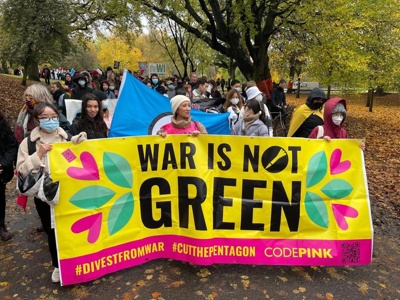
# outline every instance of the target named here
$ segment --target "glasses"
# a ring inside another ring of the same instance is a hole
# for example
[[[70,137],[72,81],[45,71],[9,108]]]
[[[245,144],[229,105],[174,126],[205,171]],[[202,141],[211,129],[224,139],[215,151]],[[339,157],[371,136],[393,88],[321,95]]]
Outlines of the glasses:
[[[59,119],[59,117],[42,117],[37,119],[41,120],[56,121],[60,120]]]

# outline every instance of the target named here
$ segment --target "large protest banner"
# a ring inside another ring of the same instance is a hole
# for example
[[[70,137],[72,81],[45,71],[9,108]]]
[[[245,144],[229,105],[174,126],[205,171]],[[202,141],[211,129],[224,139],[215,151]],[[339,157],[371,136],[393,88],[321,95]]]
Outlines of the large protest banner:
[[[159,258],[170,258],[202,265],[221,263],[280,265],[358,265],[371,263],[373,235],[367,184],[363,156],[358,140],[333,140],[329,143],[323,140],[236,137],[203,135],[196,138],[182,135],[162,137],[156,136],[117,138],[86,141],[78,145],[67,143],[54,144],[49,156],[52,178],[61,182],[60,199],[55,208],[56,233],[62,284],[67,285],[93,280],[103,275]]]

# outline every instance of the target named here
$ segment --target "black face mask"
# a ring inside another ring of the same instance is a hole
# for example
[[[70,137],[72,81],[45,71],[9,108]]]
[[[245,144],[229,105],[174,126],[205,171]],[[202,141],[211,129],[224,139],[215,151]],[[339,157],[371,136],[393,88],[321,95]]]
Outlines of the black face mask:
[[[313,110],[317,110],[322,108],[323,104],[324,103],[315,103],[311,104],[311,109]]]

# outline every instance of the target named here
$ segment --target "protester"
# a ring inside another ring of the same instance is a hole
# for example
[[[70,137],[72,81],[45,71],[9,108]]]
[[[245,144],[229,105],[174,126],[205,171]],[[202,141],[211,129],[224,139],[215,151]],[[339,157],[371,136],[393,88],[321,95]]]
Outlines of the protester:
[[[235,79],[231,81],[231,88],[234,89],[235,89],[241,93],[242,91],[241,85],[240,81],[239,81]]]
[[[242,109],[243,105],[243,101],[241,96],[239,92],[234,89],[229,90],[229,91],[226,96],[226,100],[223,106],[222,112],[226,112],[230,113],[229,118],[228,116],[230,130],[235,124],[236,124],[239,119],[240,113],[241,108]]]
[[[265,124],[266,120],[265,117],[265,113],[262,109],[262,103],[257,100],[253,99],[247,101],[244,106],[245,112],[245,116],[237,122],[231,131],[231,135],[254,136],[264,136],[268,137],[270,136],[269,132],[269,128]]]
[[[271,115],[266,105],[262,102],[263,98],[263,94],[262,93],[258,88],[257,86],[252,86],[246,89],[246,91],[247,101],[254,100],[260,102],[260,106],[265,116],[262,120],[265,121],[265,125],[266,125],[269,131],[269,136],[271,137],[273,136],[273,132],[272,121]],[[243,106],[240,113],[240,118],[244,118],[245,116],[245,109]]]
[[[172,81],[170,80],[169,80],[166,82],[167,86],[166,96],[170,99],[172,99],[176,94],[175,86],[174,85]]]
[[[325,94],[323,90],[319,88],[314,88],[310,93],[306,101],[306,103],[301,105],[293,111],[292,118],[290,124],[288,133],[287,137],[299,137],[308,138],[312,130],[316,127],[324,124],[323,117],[323,105],[327,99]]]
[[[49,175],[49,168],[47,156],[48,151],[51,151],[53,143],[67,141],[68,135],[59,125],[59,113],[57,109],[54,105],[47,102],[44,102],[37,105],[33,112],[33,117],[35,121],[39,126],[34,128],[30,135],[30,139],[26,138],[23,140],[19,148],[17,162],[17,170],[21,175],[26,176],[31,172],[38,172],[43,165],[45,173]],[[54,268],[51,278],[53,282],[60,282],[60,278],[58,266],[58,258],[54,228],[52,225],[54,222],[54,212],[50,205],[38,198],[34,196],[34,202],[44,230],[48,237],[48,244],[52,260],[52,264]],[[72,138],[73,143],[78,143],[86,139],[86,135],[83,133]],[[30,154],[29,149],[29,140],[35,144],[36,152]]]
[[[2,112],[0,110],[0,236],[1,240],[6,241],[12,238],[13,234],[8,231],[5,221],[6,209],[6,184],[13,178],[14,172],[14,162],[16,161],[18,146],[17,142],[14,137],[13,133],[9,125]]]
[[[151,88],[161,94],[165,94],[165,89],[161,84],[159,78],[157,74],[153,73],[150,78]]]
[[[100,81],[100,77],[102,74],[102,72],[98,69],[96,70],[92,70],[92,77],[93,89],[96,90],[96,89],[99,90],[101,86]]]
[[[208,84],[207,95],[208,96],[212,98],[217,99],[222,98],[222,96],[220,92],[218,91],[217,87],[218,87],[215,81],[213,80],[209,80]]]
[[[104,92],[108,99],[116,99],[114,92],[109,89],[110,85],[109,81],[105,80],[104,79],[101,83],[101,88],[100,90]]]
[[[273,89],[271,95],[271,111],[273,114],[276,113],[283,112],[283,110],[287,108],[286,99],[284,89],[286,85],[286,81],[283,79],[281,79],[278,85],[274,88]]]
[[[65,75],[64,86],[69,89],[68,90],[71,94],[72,89],[78,86],[77,85],[74,81],[73,83],[72,77],[70,73],[66,73]]]
[[[16,126],[14,132],[15,137],[18,143],[21,143],[24,138],[28,136],[33,129],[37,126],[32,116],[34,107],[39,103],[44,102],[53,103],[53,98],[47,88],[41,84],[37,83],[38,84],[33,84],[26,89],[23,96],[24,102],[25,103],[20,112],[17,119]],[[60,125],[64,130],[68,131],[70,126],[69,122],[64,115],[60,114]]]
[[[161,128],[158,132],[159,136],[165,137],[169,134],[189,134],[193,136],[197,136],[200,134],[207,134],[206,128],[200,122],[196,122],[192,120],[190,113],[191,109],[191,103],[190,99],[186,96],[181,95],[177,95],[170,100],[173,115],[171,118],[171,122],[161,127]]]
[[[113,116],[109,110],[108,108],[110,101],[117,101],[115,100],[109,100],[105,94],[105,93],[99,90],[94,90],[92,94],[99,100],[101,101],[103,114],[103,119],[107,126],[108,132],[110,128]]]
[[[81,112],[74,120],[71,126],[69,133],[73,135],[79,134],[81,132],[86,132],[88,140],[89,139],[107,138],[108,129],[102,115],[102,109],[101,102],[97,96],[91,93],[84,95],[82,102]]]
[[[88,81],[85,75],[86,74],[79,74],[75,79],[76,83],[77,81],[78,86],[72,89],[71,96],[72,99],[77,99],[82,100],[85,94],[90,93],[94,90],[88,85]]]
[[[50,85],[50,80],[51,72],[49,68],[45,65],[42,70],[42,75],[45,80],[45,84],[48,85]]]
[[[80,74],[83,74],[85,77],[87,82],[87,86],[92,87],[90,88],[95,89],[95,85],[92,81],[92,77],[90,73],[91,72],[89,72],[85,70],[83,71],[81,71]]]
[[[51,83],[51,87],[50,91],[53,97],[54,103],[55,101],[56,106],[63,115],[66,115],[65,99],[69,99],[70,97],[62,86],[60,82],[53,82],[55,83]]]
[[[193,100],[198,99],[202,99],[207,98],[206,93],[208,85],[207,82],[202,79],[198,79],[196,82],[195,88],[192,93],[193,94],[192,99]]]
[[[313,129],[308,138],[322,138],[329,142],[333,139],[344,139],[348,138],[347,132],[344,128],[344,123],[347,116],[346,103],[345,99],[339,98],[332,98],[325,102],[324,113],[324,123],[322,126],[318,126]],[[363,141],[360,146],[361,150],[365,150],[365,145]]]
[[[197,85],[198,77],[196,73],[197,72],[191,72],[190,76],[189,81],[185,81],[190,84],[192,88],[192,91]]]

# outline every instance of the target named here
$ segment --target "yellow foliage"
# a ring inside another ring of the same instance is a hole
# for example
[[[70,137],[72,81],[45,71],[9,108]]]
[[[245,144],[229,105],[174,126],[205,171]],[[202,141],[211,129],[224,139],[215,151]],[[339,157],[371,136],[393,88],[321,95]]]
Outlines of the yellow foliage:
[[[134,71],[139,69],[139,61],[145,61],[145,59],[142,55],[142,52],[138,48],[130,46],[122,40],[115,36],[110,38],[106,39],[100,41],[100,47],[97,57],[101,66],[105,68],[108,66],[113,66],[115,60],[120,62],[120,70],[125,68]]]

